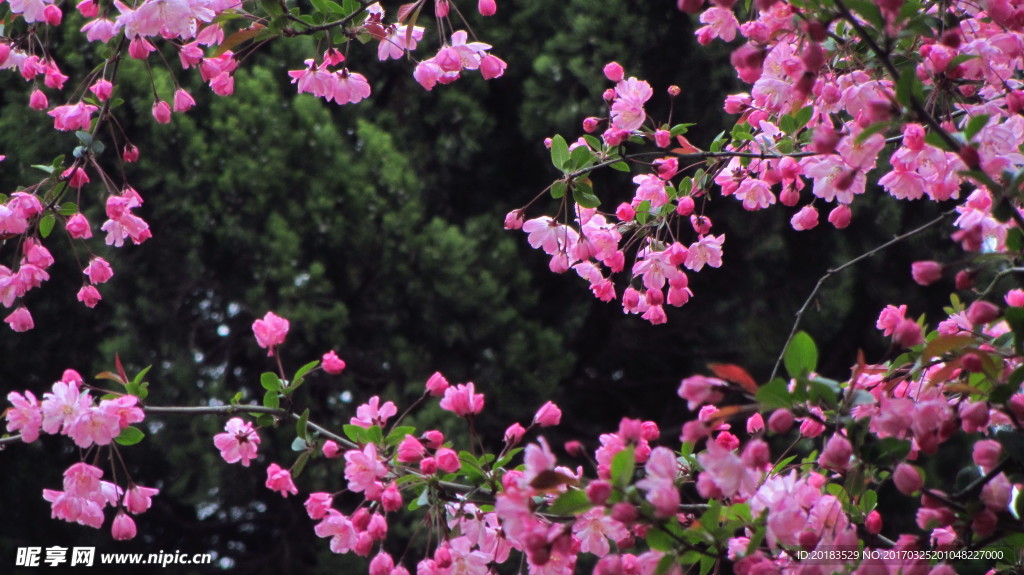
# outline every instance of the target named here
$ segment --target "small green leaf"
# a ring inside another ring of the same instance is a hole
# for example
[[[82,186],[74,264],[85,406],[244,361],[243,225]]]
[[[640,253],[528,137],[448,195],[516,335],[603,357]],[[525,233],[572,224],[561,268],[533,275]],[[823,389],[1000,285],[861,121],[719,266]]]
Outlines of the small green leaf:
[[[674,138],[678,136],[686,134],[689,127],[696,125],[693,123],[684,123],[682,124],[678,124],[672,127],[670,131],[670,135]]]
[[[979,131],[986,126],[990,118],[987,114],[979,114],[970,118],[964,130],[965,139],[970,142]]]
[[[283,389],[282,382],[276,374],[270,372],[266,372],[261,375],[260,381],[263,388],[269,391],[279,392]]]
[[[793,407],[793,398],[788,388],[786,381],[780,378],[776,378],[760,387],[755,395],[756,401],[763,407],[768,409],[789,408]]]
[[[51,166],[35,164],[36,165],[31,165],[31,167],[52,175],[55,171],[55,168]]]
[[[818,353],[816,346],[812,338],[805,331],[800,331],[793,338],[787,347],[783,357],[785,366],[788,373],[792,378],[801,378],[814,371],[817,367]]]
[[[368,441],[374,443],[379,444],[383,443],[383,433],[380,427],[375,425],[369,428],[365,432],[365,436]]]
[[[257,425],[264,428],[271,427],[276,424],[276,419],[272,415],[268,414],[259,414],[256,418]]]
[[[578,489],[571,489],[558,497],[550,507],[549,512],[556,515],[578,515],[588,510],[593,507],[585,492]]]
[[[310,456],[310,451],[305,451],[298,457],[296,461],[293,465],[290,471],[293,478],[297,478],[300,476],[309,460]]]
[[[308,363],[299,368],[293,377],[291,385],[289,385],[286,391],[288,395],[292,394],[299,387],[304,383],[305,376],[314,369],[319,366],[319,360],[315,360]]]
[[[677,557],[670,553],[665,553],[659,560],[655,568],[654,575],[666,575],[675,565]]]
[[[646,536],[646,542],[651,549],[664,552],[670,552],[674,550],[676,542],[670,534],[663,530],[657,527],[648,529]]]
[[[615,170],[622,172],[629,173],[631,170],[629,166],[626,162],[622,161],[617,161],[619,162],[611,163],[609,167]]]
[[[47,238],[51,233],[54,227],[55,223],[55,219],[52,213],[48,213],[42,217],[39,223],[39,230],[40,234],[43,238]]]
[[[129,426],[124,428],[115,440],[118,444],[127,446],[139,443],[145,436],[144,432],[133,426]]]
[[[64,202],[60,207],[58,213],[63,216],[71,216],[78,213],[78,207],[75,203],[71,202]],[[1013,230],[1017,230],[1014,227]]]
[[[875,509],[878,497],[876,492],[868,490],[864,492],[861,496],[859,504],[861,511],[866,514]]]
[[[569,167],[573,172],[589,166],[594,163],[594,156],[591,150],[585,146],[578,146],[570,152]]]
[[[623,489],[630,484],[634,473],[635,459],[634,448],[631,445],[615,454],[612,461],[611,470],[611,477],[613,484]]]
[[[300,416],[296,423],[296,430],[298,438],[300,438],[304,440],[307,439],[307,428],[310,411],[307,407]]]
[[[343,425],[343,431],[348,438],[354,442],[359,443],[366,443],[366,430],[360,426],[352,424]]]
[[[564,180],[560,180],[553,183],[550,190],[550,193],[553,199],[561,199],[564,195],[567,188],[567,184]]]
[[[413,435],[417,428],[410,426],[401,426],[393,429],[387,436],[384,441],[386,445],[391,446],[399,444],[404,439],[406,435]]]
[[[550,151],[551,153],[551,161],[555,168],[563,172],[570,157],[567,143],[561,135],[555,135],[552,139]]]
[[[75,135],[84,146],[88,146],[93,142],[92,137],[90,133],[82,131],[76,131]]]
[[[594,194],[591,185],[584,183],[576,183],[573,188],[573,199],[580,207],[587,208],[597,208],[600,204],[600,199]]]
[[[277,391],[268,390],[264,396],[263,405],[266,407],[275,409],[279,408],[280,404],[280,399],[279,395]]]

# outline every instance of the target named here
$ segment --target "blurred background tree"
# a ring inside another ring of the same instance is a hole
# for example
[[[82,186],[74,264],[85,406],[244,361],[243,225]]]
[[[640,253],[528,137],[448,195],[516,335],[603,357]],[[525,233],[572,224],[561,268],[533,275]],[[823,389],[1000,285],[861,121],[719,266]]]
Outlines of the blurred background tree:
[[[720,105],[725,94],[743,90],[727,61],[727,48],[696,46],[691,21],[670,2],[567,1],[503,4],[498,17],[471,23],[510,65],[502,79],[485,83],[474,75],[426,94],[412,79],[408,62],[377,63],[370,49],[350,59],[351,66],[369,77],[375,94],[359,105],[339,107],[295,92],[284,70],[298,68],[313,46],[300,40],[277,43],[246,61],[236,75],[235,96],[220,99],[183,73],[199,105],[167,127],[152,124],[147,71],[135,61],[124,63],[121,121],[144,157],[126,175],[147,201],[140,212],[153,228],[153,239],[141,246],[108,251],[97,239],[89,245],[112,263],[116,273],[96,310],[70,305],[89,254],[58,258],[50,283],[28,297],[37,324],[34,332],[0,335],[0,391],[31,389],[39,396],[68,367],[89,376],[110,369],[118,353],[131,373],[152,364],[150,404],[185,405],[261,396],[259,374],[274,367],[254,342],[250,325],[270,309],[293,322],[283,354],[292,370],[334,348],[349,364],[343,376],[316,375],[295,397],[321,423],[339,426],[370,396],[380,394],[410,404],[431,372],[440,370],[453,382],[474,380],[489,403],[479,427],[494,442],[514,420],[527,424],[536,408],[550,398],[564,409],[563,425],[547,435],[554,440],[583,439],[589,448],[624,415],[656,420],[671,441],[688,412],[674,394],[679,381],[714,360],[739,363],[763,380],[779,352],[795,311],[822,272],[937,214],[934,204],[905,206],[885,197],[859,202],[850,230],[792,231],[785,208],[747,215],[735,200],[715,198],[712,207],[717,233],[727,233],[726,266],[692,275],[694,300],[657,327],[592,298],[576,274],[553,275],[520,233],[502,230],[503,214],[527,202],[555,177],[541,141],[554,133],[577,134],[583,117],[604,115],[602,65],[616,59],[633,75],[650,80],[657,93],[649,109],[655,119],[668,116],[670,83],[683,87],[673,106],[673,122],[698,122],[687,137],[701,147],[728,124]],[[287,433],[264,432],[260,461],[249,470],[222,463],[211,443],[224,418],[151,417],[145,447],[125,450],[135,481],[162,489],[133,542],[114,543],[107,533],[51,520],[38,483],[58,487],[62,470],[78,456],[65,440],[50,438],[5,452],[2,509],[22,521],[0,524],[0,557],[26,545],[95,545],[100,552],[174,550],[216,553],[216,566],[240,573],[332,573],[362,570],[315,538],[298,499],[283,500],[263,487],[267,462],[290,463]],[[827,374],[842,378],[860,347],[876,360],[886,351],[872,324],[884,303],[909,302],[914,313],[937,309],[940,290],[901,293],[896,286],[906,284],[912,250],[899,250],[866,262],[830,283],[804,324],[824,348]],[[2,92],[0,149],[9,154],[0,175],[9,190],[39,177],[27,167],[73,145],[71,135],[54,133],[41,113],[26,113],[29,86]],[[321,461],[313,462],[298,483],[303,491],[339,489],[341,464]],[[596,187],[608,211],[631,195],[628,176],[599,175]],[[61,61],[85,70],[93,63],[76,32],[62,46]],[[415,422],[462,434],[433,407],[417,413]],[[102,193],[87,186],[84,204],[93,224],[102,220]],[[157,86],[165,99],[173,92],[167,71],[155,70]],[[63,241],[48,242],[54,251],[71,249]],[[938,233],[915,241],[937,244]]]

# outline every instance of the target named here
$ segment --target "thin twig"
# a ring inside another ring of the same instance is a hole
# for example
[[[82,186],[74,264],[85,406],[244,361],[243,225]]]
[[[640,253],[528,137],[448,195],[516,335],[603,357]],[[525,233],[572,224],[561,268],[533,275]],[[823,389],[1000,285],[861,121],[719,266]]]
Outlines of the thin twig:
[[[775,378],[782,362],[787,348],[797,332],[803,316],[814,299],[826,281],[834,275],[890,247],[931,227],[940,223],[955,212],[955,210],[948,210],[938,217],[910,231],[896,237],[838,267],[829,269],[819,279],[811,292],[795,315],[795,319],[790,332],[775,363],[768,381]]]

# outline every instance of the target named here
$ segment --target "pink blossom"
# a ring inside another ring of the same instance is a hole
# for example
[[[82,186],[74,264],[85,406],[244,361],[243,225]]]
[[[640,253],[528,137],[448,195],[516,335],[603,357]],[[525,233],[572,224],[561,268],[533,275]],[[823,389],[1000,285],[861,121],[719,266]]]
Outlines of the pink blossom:
[[[907,305],[902,305],[898,307],[888,305],[880,314],[876,322],[876,328],[883,331],[884,336],[891,336],[895,331],[896,327],[901,321],[905,319],[905,315],[907,311]]]
[[[315,492],[310,494],[304,505],[310,518],[314,520],[318,520],[324,518],[330,512],[333,501],[333,495],[323,492]]]
[[[137,535],[136,526],[134,520],[127,514],[122,512],[117,514],[112,524],[112,535],[115,540],[123,541],[132,539]]]
[[[722,248],[725,238],[725,234],[717,236],[709,235],[701,235],[698,240],[689,246],[685,266],[692,271],[700,271],[706,265],[716,268],[721,267],[722,263]]]
[[[502,76],[507,67],[507,63],[497,57],[487,53],[481,60],[480,65],[481,76],[486,80],[497,78]]]
[[[20,431],[22,440],[27,443],[31,443],[38,439],[40,429],[42,425],[42,413],[36,397],[31,392],[26,390],[24,395],[13,391],[8,393],[7,398],[12,405],[5,413],[7,421],[7,431],[12,432]]]
[[[113,86],[108,80],[101,78],[94,83],[89,89],[96,97],[100,101],[106,101],[112,96]]]
[[[972,458],[974,463],[987,471],[991,469],[997,465],[1000,459],[1002,450],[1001,445],[998,441],[988,439],[978,441],[973,445]]]
[[[240,461],[244,467],[248,467],[250,460],[256,459],[260,438],[250,423],[244,421],[240,418],[231,418],[225,426],[225,432],[214,436],[214,444],[220,451],[221,457],[228,463],[235,463]]]
[[[80,102],[74,105],[69,105],[59,106],[47,113],[54,118],[54,128],[61,131],[89,131],[91,127],[92,114],[98,111],[98,107]]]
[[[323,445],[321,450],[325,458],[332,459],[338,457],[340,454],[340,449],[337,443],[331,440],[326,440]]]
[[[76,299],[84,304],[86,307],[93,308],[102,300],[102,296],[96,287],[92,285],[87,285],[80,288],[76,295]]]
[[[558,425],[561,419],[562,412],[553,402],[548,401],[537,411],[532,422],[541,427],[545,427]]]
[[[818,225],[818,212],[812,205],[805,206],[794,215],[791,220],[791,225],[795,230],[800,231],[812,229]]]
[[[83,214],[80,213],[76,213],[67,220],[66,229],[71,237],[75,239],[87,239],[92,237],[92,232],[89,223]]]
[[[321,360],[324,371],[330,374],[335,375],[342,373],[346,366],[344,360],[340,359],[333,350],[331,350],[322,356]]]
[[[447,473],[453,473],[458,470],[461,466],[458,455],[455,451],[449,448],[439,448],[435,454],[435,458],[439,469]]]
[[[942,273],[942,266],[938,262],[930,261],[917,261],[912,264],[911,272],[914,281],[920,285],[925,286],[929,285],[941,279]]]
[[[594,508],[578,517],[572,527],[572,531],[580,541],[580,551],[590,553],[602,558],[610,552],[609,540],[617,542],[629,535],[627,529],[619,522],[604,513],[602,508]]]
[[[414,463],[419,461],[426,453],[426,448],[414,437],[410,435],[406,435],[397,448],[397,458],[399,462],[406,463]]]
[[[271,463],[267,469],[267,479],[265,485],[268,489],[279,492],[283,497],[287,497],[291,494],[298,494],[297,488],[294,484],[289,470],[283,469],[275,463]]]
[[[344,474],[350,490],[357,493],[364,492],[371,488],[377,479],[386,475],[388,469],[377,457],[376,445],[369,443],[361,451],[353,449],[346,452],[344,457],[346,461]]]
[[[449,387],[449,383],[440,372],[435,372],[427,381],[425,386],[427,392],[432,396],[439,397],[445,394],[445,392]]]
[[[379,396],[373,396],[367,403],[359,406],[356,411],[356,416],[350,419],[351,424],[367,429],[375,425],[383,427],[386,423],[388,419],[397,414],[397,408],[393,402],[388,401],[381,405]]]
[[[606,64],[603,70],[605,76],[610,82],[617,83],[624,79],[624,71],[622,66],[616,62],[611,62]]]
[[[94,406],[84,410],[71,422],[70,427],[65,423],[64,432],[73,439],[76,445],[82,448],[86,448],[94,444],[99,445],[108,445],[120,434],[121,428],[119,414],[108,405]]]
[[[19,307],[5,318],[4,322],[8,324],[13,331],[18,332],[23,332],[31,330],[34,326],[34,322],[30,312],[23,306]]]
[[[96,284],[101,284],[107,282],[113,275],[113,271],[110,265],[102,258],[98,257],[94,257],[89,264],[82,272],[89,277],[91,283]]]
[[[717,390],[727,388],[726,382],[716,378],[712,378],[696,375],[682,380],[677,393],[682,398],[688,401],[688,409],[694,411],[703,404],[708,403],[716,403],[723,398],[722,393]]]
[[[183,89],[180,88],[175,91],[173,102],[173,111],[181,113],[187,112],[190,109],[195,105],[195,101],[189,93]]]
[[[275,353],[275,348],[283,343],[288,332],[289,328],[289,321],[276,315],[272,312],[267,312],[263,318],[254,321],[252,328],[259,347],[269,350],[267,356],[271,356]]]
[[[472,381],[467,383],[449,387],[445,390],[444,395],[440,402],[440,407],[443,409],[464,417],[477,414],[481,412],[484,406],[484,395],[475,393],[475,385]]]
[[[140,486],[132,484],[124,495],[123,503],[128,512],[135,514],[143,513],[151,507],[151,498],[159,493],[159,489]]]
[[[681,501],[679,491],[675,484],[679,466],[675,453],[665,447],[656,447],[651,452],[645,465],[646,477],[636,483],[637,487],[647,492],[646,499],[654,506],[656,515],[660,517],[670,517],[678,512],[679,505]]]
[[[169,104],[165,101],[161,100],[157,100],[152,107],[152,115],[157,122],[161,124],[167,124],[171,122],[171,109]]]
[[[503,437],[506,444],[511,447],[519,444],[522,440],[527,430],[521,426],[518,422],[516,422],[509,426],[506,430]]]
[[[980,300],[972,303],[967,310],[967,318],[972,324],[979,325],[989,324],[999,318],[1001,314],[999,308],[995,305],[986,301]]]
[[[827,469],[843,472],[849,468],[852,454],[852,447],[849,441],[841,435],[836,434],[827,441],[818,461],[821,466]]]
[[[921,326],[911,319],[903,319],[897,325],[893,334],[893,342],[903,347],[912,347],[920,344],[924,342],[924,338]]]
[[[29,103],[30,108],[40,111],[44,110],[50,105],[46,96],[40,89],[36,89],[30,94]]]
[[[920,490],[924,484],[919,471],[914,467],[906,463],[901,463],[897,465],[893,474],[893,480],[898,490],[904,494],[909,495]]]

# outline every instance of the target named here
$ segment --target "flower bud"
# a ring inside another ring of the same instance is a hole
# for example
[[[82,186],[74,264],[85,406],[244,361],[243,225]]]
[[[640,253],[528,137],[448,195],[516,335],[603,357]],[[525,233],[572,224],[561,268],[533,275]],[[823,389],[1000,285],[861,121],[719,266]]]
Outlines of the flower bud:
[[[612,493],[612,486],[608,481],[600,480],[593,480],[588,486],[586,492],[589,501],[595,505],[602,506],[606,503]]]
[[[906,463],[900,463],[894,471],[893,476],[894,483],[899,491],[905,495],[909,495],[920,490],[923,486],[923,480],[917,468]]]
[[[624,71],[621,65],[616,62],[610,62],[603,69],[604,74],[609,81],[617,83],[623,80],[624,76]]]
[[[876,510],[872,510],[867,516],[864,523],[865,529],[868,533],[877,535],[881,531],[883,522],[881,514]]]
[[[612,518],[626,525],[630,525],[636,521],[638,517],[638,513],[636,509],[632,504],[624,502],[614,504],[611,511]]]
[[[967,318],[972,324],[979,325],[984,325],[992,322],[1001,316],[999,307],[987,301],[978,300],[971,304],[968,308],[966,314]]]
[[[794,422],[794,418],[791,412],[785,409],[778,409],[773,412],[769,418],[768,425],[769,430],[777,434],[785,433],[791,428]]]

